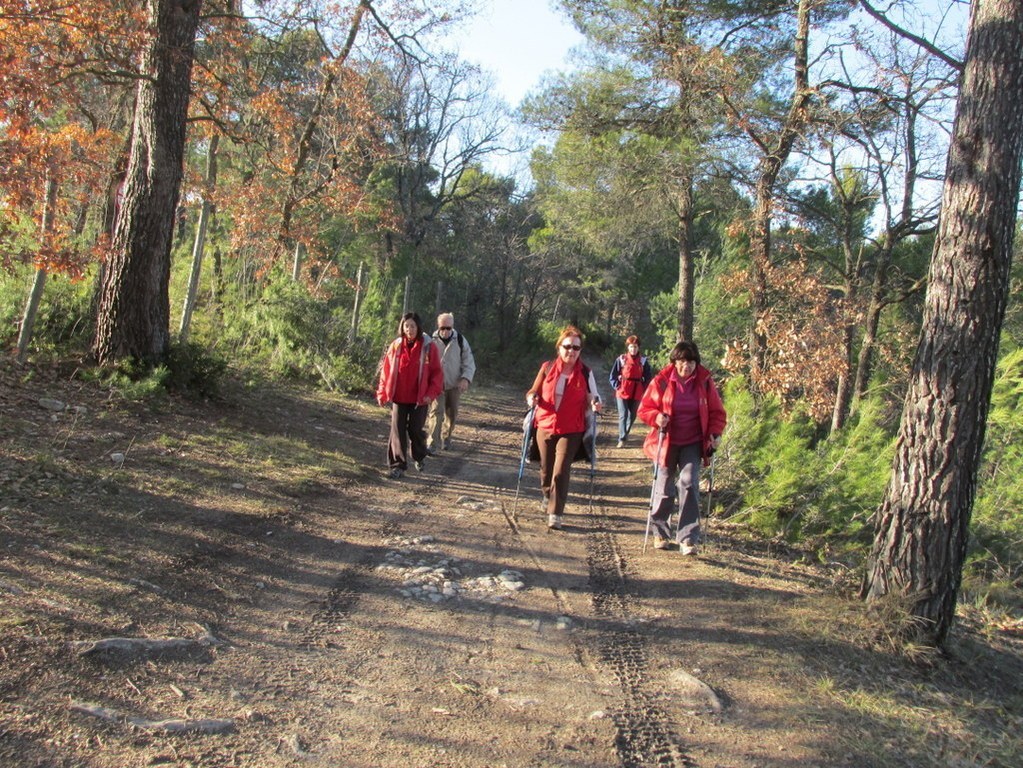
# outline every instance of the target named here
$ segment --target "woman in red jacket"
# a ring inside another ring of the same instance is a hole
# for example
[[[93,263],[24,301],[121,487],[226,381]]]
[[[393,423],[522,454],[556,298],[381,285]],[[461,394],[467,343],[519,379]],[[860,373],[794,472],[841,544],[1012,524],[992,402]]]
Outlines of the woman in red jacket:
[[[568,494],[571,464],[579,452],[587,425],[586,416],[588,408],[599,413],[600,401],[592,371],[581,362],[582,334],[576,327],[568,326],[560,333],[556,346],[557,356],[554,361],[543,364],[526,396],[527,405],[535,407],[536,440],[540,459],[540,478],[549,529],[560,529]]]
[[[640,338],[631,334],[626,340],[626,353],[619,356],[615,361],[610,372],[609,381],[614,391],[619,417],[619,427],[617,448],[623,448],[626,440],[634,424],[643,394],[653,377],[652,369],[646,357],[640,354]]]
[[[427,452],[425,426],[429,404],[443,393],[443,372],[437,346],[429,335],[423,333],[418,313],[408,312],[403,315],[399,327],[400,336],[390,344],[382,360],[376,396],[381,407],[391,403],[391,422],[388,449],[388,461],[391,478],[399,479],[408,467],[409,443],[416,470],[422,471]]]
[[[707,464],[719,441],[726,424],[726,413],[709,371],[700,364],[700,355],[694,342],[682,341],[673,348],[669,357],[671,363],[656,375],[645,393],[638,412],[639,419],[654,428],[644,442],[644,451],[658,467],[653,493],[651,522],[655,529],[655,549],[669,549],[671,535],[668,523],[676,497],[679,514],[677,541],[683,555],[696,555],[700,534],[699,499],[699,472],[701,463]]]

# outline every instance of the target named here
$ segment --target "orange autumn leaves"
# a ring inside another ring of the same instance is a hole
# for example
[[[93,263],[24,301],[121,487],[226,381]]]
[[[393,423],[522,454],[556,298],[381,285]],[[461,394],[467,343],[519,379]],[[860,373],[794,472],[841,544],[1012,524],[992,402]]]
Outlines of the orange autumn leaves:
[[[112,94],[125,88],[131,63],[144,39],[144,19],[137,2],[36,2],[0,0],[0,203],[0,238],[5,268],[15,261],[32,261],[39,267],[77,277],[96,253],[74,242],[81,234],[90,204],[105,192],[122,140],[112,118],[109,102]],[[49,229],[45,236],[34,239],[49,200]],[[47,196],[47,186],[55,188],[56,194]]]

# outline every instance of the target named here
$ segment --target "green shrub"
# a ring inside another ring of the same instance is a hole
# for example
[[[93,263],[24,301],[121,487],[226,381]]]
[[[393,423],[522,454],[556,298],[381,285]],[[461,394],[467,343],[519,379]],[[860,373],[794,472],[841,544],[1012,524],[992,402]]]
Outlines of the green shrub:
[[[976,591],[981,581],[992,580],[1014,585],[1016,589],[1023,589],[1023,473],[1023,427],[1019,415],[1023,406],[1023,349],[1011,349],[1003,355],[998,364],[992,395],[983,459],[978,481],[978,490],[972,517],[972,534],[963,583]],[[1004,590],[997,590],[988,597],[1005,604]]]
[[[91,343],[95,325],[92,310],[94,283],[87,279],[76,281],[57,275],[47,279],[36,315],[31,342],[32,350],[66,351],[86,349]],[[34,274],[34,268],[22,266],[9,273],[0,274],[0,334],[0,341],[11,345],[16,341]]]
[[[776,399],[770,398],[758,405],[740,376],[725,384],[724,395],[729,420],[719,461],[719,482],[738,495],[738,512],[753,529],[770,536],[782,535],[791,540],[820,539],[822,547],[847,542],[862,550],[867,538],[867,522],[883,495],[892,460],[893,436],[879,424],[880,403],[868,401],[841,432],[826,440],[817,440],[813,421],[801,413],[785,416]]]
[[[227,369],[227,361],[214,352],[196,343],[172,345],[166,360],[166,374],[163,378],[164,384],[170,389],[187,394],[214,397],[219,394],[222,382]]]

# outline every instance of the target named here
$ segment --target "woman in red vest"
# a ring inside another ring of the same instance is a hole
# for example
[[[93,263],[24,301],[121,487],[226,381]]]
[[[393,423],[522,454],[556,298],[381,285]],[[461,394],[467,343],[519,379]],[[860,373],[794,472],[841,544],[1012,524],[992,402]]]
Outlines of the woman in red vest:
[[[381,407],[391,404],[391,422],[387,456],[391,478],[399,479],[408,467],[409,444],[416,470],[422,471],[427,452],[425,426],[429,404],[443,393],[443,372],[437,345],[429,335],[423,333],[418,313],[406,312],[399,323],[399,336],[389,346],[381,362],[380,374],[376,396]]]
[[[635,421],[638,409],[646,387],[653,378],[653,374],[647,358],[640,354],[640,341],[638,336],[630,335],[626,340],[626,353],[616,358],[610,373],[609,380],[615,394],[619,418],[619,428],[617,448],[623,447]]]
[[[694,342],[682,341],[673,348],[669,357],[671,364],[657,374],[646,391],[638,412],[639,418],[653,428],[644,443],[644,452],[658,467],[653,493],[650,521],[655,530],[655,549],[669,549],[671,535],[668,523],[676,498],[679,515],[677,541],[682,555],[696,555],[700,535],[699,496],[699,473],[701,462],[706,465],[717,446],[726,425],[726,413],[709,371],[700,364],[700,355]]]
[[[549,528],[557,530],[561,528],[569,487],[571,463],[579,453],[587,426],[587,410],[600,411],[600,401],[592,371],[581,361],[582,333],[573,326],[567,326],[560,334],[555,348],[557,353],[555,360],[543,364],[526,396],[527,405],[536,407],[535,414],[536,439],[540,463],[540,481]]]

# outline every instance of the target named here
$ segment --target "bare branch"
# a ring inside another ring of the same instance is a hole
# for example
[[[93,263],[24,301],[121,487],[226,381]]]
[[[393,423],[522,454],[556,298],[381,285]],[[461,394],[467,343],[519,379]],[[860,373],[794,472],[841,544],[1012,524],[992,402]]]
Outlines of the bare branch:
[[[866,0],[859,0],[861,6],[869,15],[896,34],[915,43],[934,56],[938,58],[957,71],[962,71],[963,63],[941,50],[925,39],[902,28],[897,25],[876,9]]]

